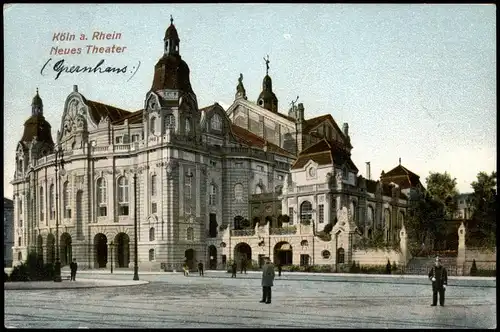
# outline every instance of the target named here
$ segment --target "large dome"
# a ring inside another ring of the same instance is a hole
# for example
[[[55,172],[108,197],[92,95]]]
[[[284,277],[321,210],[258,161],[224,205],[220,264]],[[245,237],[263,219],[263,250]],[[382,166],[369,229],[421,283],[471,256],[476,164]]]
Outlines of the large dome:
[[[180,55],[164,55],[155,66],[153,82],[151,90],[156,91],[166,89],[170,89],[179,90],[185,92],[193,92],[190,82],[190,71],[186,62],[181,59]]]
[[[42,114],[36,114],[38,115],[33,115],[25,122],[24,127],[24,132],[21,141],[26,142],[31,142],[35,136],[37,140],[43,142],[53,144],[53,140],[51,134],[51,125],[47,122]]]

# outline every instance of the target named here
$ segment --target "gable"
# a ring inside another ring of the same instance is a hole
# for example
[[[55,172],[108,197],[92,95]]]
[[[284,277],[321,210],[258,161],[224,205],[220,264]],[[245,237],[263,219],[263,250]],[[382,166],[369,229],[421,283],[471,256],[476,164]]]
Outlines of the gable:
[[[320,138],[326,138],[330,140],[333,140],[342,142],[348,146],[352,147],[349,141],[344,134],[333,118],[330,114],[323,115],[313,118],[306,120],[303,130],[303,134],[312,136]]]
[[[213,135],[220,136],[226,136],[231,133],[231,122],[227,114],[222,107],[218,103],[214,103],[213,105],[200,109],[201,114],[202,112],[200,124],[202,132]]]

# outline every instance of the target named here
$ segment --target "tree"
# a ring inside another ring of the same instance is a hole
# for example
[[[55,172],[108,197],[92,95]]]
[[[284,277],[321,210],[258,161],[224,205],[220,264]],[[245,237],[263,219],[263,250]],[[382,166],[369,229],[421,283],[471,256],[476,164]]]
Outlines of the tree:
[[[477,181],[472,182],[471,186],[474,190],[473,197],[473,209],[472,222],[471,237],[474,237],[483,242],[482,244],[489,246],[494,246],[496,241],[496,203],[497,199],[496,184],[496,172],[492,172],[490,175],[485,172],[480,172],[477,176]]]
[[[436,235],[444,232],[446,226],[444,221],[445,213],[445,207],[442,203],[435,199],[427,191],[417,200],[412,202],[410,206],[408,216],[405,221],[405,226],[407,230],[410,243],[410,247],[416,250],[420,249],[421,244],[426,242],[429,239],[435,239]]]
[[[426,178],[427,188],[427,193],[434,199],[444,205],[446,214],[446,216],[450,218],[454,215],[457,210],[457,206],[456,197],[458,195],[458,191],[456,188],[456,179],[451,177],[447,172],[443,173],[434,172],[430,172],[430,175]]]

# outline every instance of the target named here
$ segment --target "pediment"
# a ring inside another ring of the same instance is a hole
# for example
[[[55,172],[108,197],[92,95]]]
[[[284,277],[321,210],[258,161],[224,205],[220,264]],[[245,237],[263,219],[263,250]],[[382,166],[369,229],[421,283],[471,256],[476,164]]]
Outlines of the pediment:
[[[90,115],[90,111],[85,99],[79,92],[73,92],[67,98],[64,106],[64,110],[61,123],[61,128],[58,132],[58,141],[63,141],[81,131],[90,131],[88,130],[96,129],[98,124],[94,122],[94,121]]]

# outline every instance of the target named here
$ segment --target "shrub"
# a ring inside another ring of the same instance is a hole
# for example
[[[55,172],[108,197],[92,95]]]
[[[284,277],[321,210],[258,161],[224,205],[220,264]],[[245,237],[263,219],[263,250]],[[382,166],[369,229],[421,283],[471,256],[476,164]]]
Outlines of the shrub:
[[[358,272],[357,269],[355,261],[353,259],[352,264],[349,270],[350,273],[356,273]]]
[[[8,282],[9,280],[9,276],[4,270],[4,282]]]
[[[496,277],[496,270],[483,270],[479,269],[476,274],[477,276],[486,277]]]
[[[477,268],[475,259],[474,258],[472,265],[470,269],[470,275],[472,276],[476,276],[478,274],[478,270]]]
[[[16,281],[28,281],[30,280],[27,266],[25,263],[21,263],[21,264],[14,267],[11,273],[10,280],[15,282]]]

